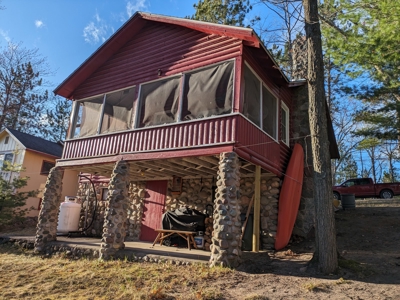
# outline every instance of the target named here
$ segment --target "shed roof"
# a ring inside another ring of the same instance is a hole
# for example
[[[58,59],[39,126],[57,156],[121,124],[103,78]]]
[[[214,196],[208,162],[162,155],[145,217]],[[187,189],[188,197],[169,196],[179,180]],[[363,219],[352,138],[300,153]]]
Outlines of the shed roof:
[[[67,98],[72,98],[74,90],[104,63],[127,42],[144,27],[147,22],[156,22],[180,26],[206,33],[207,34],[213,34],[235,38],[242,40],[244,44],[251,47],[260,48],[272,61],[276,68],[276,72],[280,73],[280,77],[289,82],[274,60],[272,56],[264,46],[253,29],[241,27],[217,24],[201,21],[173,17],[141,12],[137,12],[124,24],[104,43],[53,91],[54,93]]]
[[[14,129],[6,128],[5,130],[12,136],[16,139],[27,149],[49,155],[57,158],[61,158],[63,149],[63,146],[59,143],[52,142],[39,137],[34,136],[29,134],[23,133]]]

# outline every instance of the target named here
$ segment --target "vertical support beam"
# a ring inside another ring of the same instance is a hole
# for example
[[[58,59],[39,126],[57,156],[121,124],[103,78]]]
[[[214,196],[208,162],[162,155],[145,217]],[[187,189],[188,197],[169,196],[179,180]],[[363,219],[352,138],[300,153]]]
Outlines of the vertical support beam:
[[[129,204],[128,196],[129,184],[129,164],[125,161],[118,161],[115,165],[109,185],[105,214],[104,215],[104,220],[103,233],[100,248],[100,259],[104,259],[106,260],[112,257],[119,249],[124,249],[125,246],[124,242],[126,234],[127,215]]]
[[[236,57],[235,62],[235,69],[234,90],[233,112],[242,112],[242,108],[243,104],[242,102],[243,98],[242,96],[243,92],[242,85],[243,80],[242,82],[243,59],[241,54],[240,56]],[[240,48],[240,52],[242,55],[243,51],[243,44],[241,44]]]
[[[260,246],[260,202],[261,196],[260,191],[261,171],[261,167],[257,165],[256,167],[255,174],[255,180],[254,201],[254,207],[253,230],[252,251],[255,252],[259,252]]]
[[[240,202],[238,197],[240,184],[240,162],[235,152],[220,153],[220,158],[217,181],[216,199],[214,206],[214,221],[213,226],[214,230],[212,238],[210,266],[220,265],[224,267],[237,267],[241,262],[241,252],[240,245],[241,239]]]
[[[34,248],[35,246],[35,252],[43,252],[47,242],[56,240],[57,228],[59,209],[61,201],[62,187],[62,181],[64,170],[60,167],[56,166],[50,170],[45,186],[43,196],[40,213],[39,214],[36,234]]]

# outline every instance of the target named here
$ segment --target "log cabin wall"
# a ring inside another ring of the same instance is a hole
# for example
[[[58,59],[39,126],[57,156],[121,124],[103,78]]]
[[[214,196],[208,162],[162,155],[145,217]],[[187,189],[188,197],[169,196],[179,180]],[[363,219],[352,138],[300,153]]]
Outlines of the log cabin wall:
[[[74,91],[74,99],[81,99],[136,85],[186,71],[240,56],[242,40],[223,36],[207,34],[178,26],[149,22],[140,32],[124,45],[105,63]],[[159,76],[159,69],[162,75]]]
[[[268,88],[278,100],[282,101],[289,109],[289,137],[290,145],[292,145],[293,132],[292,119],[293,114],[292,91],[283,77],[279,78],[276,77],[276,70],[272,70],[274,69],[272,60],[264,58],[263,64],[256,59],[259,49],[244,47],[243,54],[243,59],[257,74]],[[255,151],[263,155],[267,164],[272,164],[275,169],[269,170],[276,174],[277,169],[283,173],[285,169],[291,154],[290,148],[282,141],[281,122],[281,115],[280,110],[281,106],[279,104],[278,109],[278,135],[279,145],[274,145],[270,144],[260,145],[259,149]],[[264,148],[271,148],[268,154],[264,152],[267,150]],[[265,138],[261,138],[264,142],[269,143]],[[278,151],[279,155],[279,158],[276,157]]]

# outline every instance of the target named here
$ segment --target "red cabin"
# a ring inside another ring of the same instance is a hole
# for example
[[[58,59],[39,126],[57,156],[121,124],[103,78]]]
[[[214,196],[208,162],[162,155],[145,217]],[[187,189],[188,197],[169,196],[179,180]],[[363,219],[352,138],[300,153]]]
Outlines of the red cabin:
[[[209,247],[218,262],[237,266],[240,253],[238,237],[239,215],[247,210],[251,197],[255,199],[255,230],[263,247],[273,244],[279,188],[290,154],[294,129],[292,125],[294,90],[305,82],[289,82],[252,29],[229,26],[138,12],[129,20],[55,90],[56,94],[72,100],[73,106],[70,127],[62,158],[56,162],[58,169],[73,169],[111,179],[105,201],[99,232],[103,237],[103,257],[107,256],[109,248],[121,249],[125,238],[131,237],[149,241],[154,239],[154,230],[160,227],[161,213],[184,205],[202,210],[206,203],[214,205],[214,231],[210,233]],[[120,214],[122,220],[109,221],[111,207],[119,211],[112,196],[118,193],[129,203]],[[116,238],[116,233],[109,228],[112,222],[125,228],[118,233],[122,238]],[[121,192],[115,186],[121,180],[131,187]],[[217,221],[220,217],[227,221],[228,229],[219,227]],[[221,251],[227,254],[216,258]],[[116,169],[125,166],[121,172]]]

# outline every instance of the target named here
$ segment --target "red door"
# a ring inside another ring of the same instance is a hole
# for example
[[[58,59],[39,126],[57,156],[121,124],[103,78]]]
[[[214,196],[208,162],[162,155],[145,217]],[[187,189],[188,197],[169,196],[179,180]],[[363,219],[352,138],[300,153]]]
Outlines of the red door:
[[[144,208],[142,218],[140,241],[149,241],[153,242],[157,236],[157,232],[154,230],[162,228],[161,224],[162,216],[164,210],[166,194],[168,182],[169,181],[164,180],[160,181],[148,181],[146,184],[146,194],[144,202]]]

